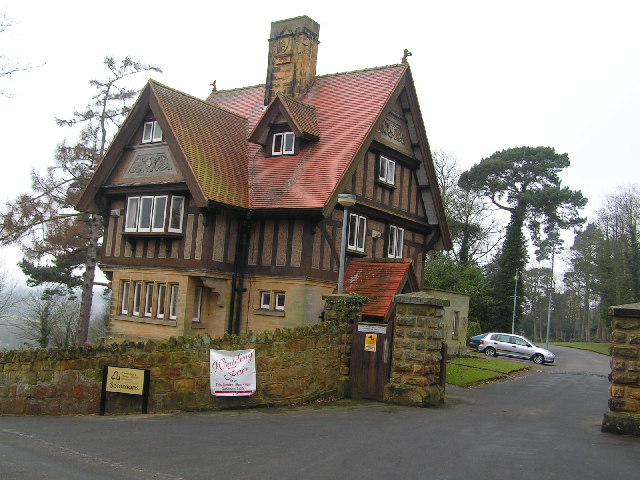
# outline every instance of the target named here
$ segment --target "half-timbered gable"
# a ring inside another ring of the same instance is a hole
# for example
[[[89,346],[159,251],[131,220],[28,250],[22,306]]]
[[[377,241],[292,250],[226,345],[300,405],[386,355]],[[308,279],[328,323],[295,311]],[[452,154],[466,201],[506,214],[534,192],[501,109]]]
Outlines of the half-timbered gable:
[[[392,289],[416,288],[422,273],[424,257],[428,250],[450,248],[450,237],[408,63],[322,76],[315,75],[319,25],[306,16],[272,23],[266,85],[214,92],[204,101],[150,80],[78,202],[77,208],[105,216],[105,232],[100,266],[112,281],[111,335],[127,338],[157,338],[206,332],[213,335],[289,327],[319,322],[324,305],[322,296],[334,291],[338,278],[344,210],[337,202],[339,194],[353,194],[357,203],[348,211],[346,241],[347,261],[381,259],[367,264],[367,275],[401,268],[403,281]]]

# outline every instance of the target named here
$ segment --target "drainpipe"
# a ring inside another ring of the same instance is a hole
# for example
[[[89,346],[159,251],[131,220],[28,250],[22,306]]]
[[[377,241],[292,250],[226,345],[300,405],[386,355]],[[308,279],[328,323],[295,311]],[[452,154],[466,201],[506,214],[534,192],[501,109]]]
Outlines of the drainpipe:
[[[234,271],[232,279],[232,296],[230,304],[231,320],[227,333],[235,334],[239,334],[242,310],[242,301],[243,293],[247,290],[244,286],[244,277],[248,260],[248,255],[249,237],[251,226],[251,212],[249,211],[240,226],[240,240],[234,264]]]

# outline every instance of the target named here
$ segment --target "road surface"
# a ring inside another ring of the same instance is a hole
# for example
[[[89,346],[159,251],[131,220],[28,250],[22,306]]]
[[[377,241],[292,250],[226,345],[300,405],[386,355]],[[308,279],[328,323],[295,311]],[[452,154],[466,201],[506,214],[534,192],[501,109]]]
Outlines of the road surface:
[[[601,433],[600,424],[607,409],[609,358],[598,354],[552,346],[558,357],[558,365],[532,366],[532,372],[509,381],[467,389],[447,388],[447,404],[440,408],[422,409],[363,402],[270,409],[166,415],[47,417],[0,417],[0,479],[53,480],[188,479],[393,479],[468,480],[493,478],[526,480],[549,479],[638,480],[640,473],[640,439]]]

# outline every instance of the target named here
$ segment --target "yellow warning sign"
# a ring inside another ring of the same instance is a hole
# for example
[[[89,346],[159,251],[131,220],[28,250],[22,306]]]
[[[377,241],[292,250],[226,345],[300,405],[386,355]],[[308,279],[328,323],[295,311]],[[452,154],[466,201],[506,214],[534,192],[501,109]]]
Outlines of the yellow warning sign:
[[[377,334],[372,334],[370,333],[366,335],[365,340],[365,346],[364,350],[367,351],[376,352],[377,338]]]

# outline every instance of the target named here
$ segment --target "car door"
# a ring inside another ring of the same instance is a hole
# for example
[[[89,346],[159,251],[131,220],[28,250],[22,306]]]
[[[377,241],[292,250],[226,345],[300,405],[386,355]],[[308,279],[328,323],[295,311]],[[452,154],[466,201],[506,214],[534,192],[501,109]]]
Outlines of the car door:
[[[507,355],[511,354],[510,347],[510,342],[509,335],[503,334],[493,334],[490,344],[495,348],[498,355]]]
[[[514,345],[517,356],[522,358],[529,359],[531,358],[534,352],[533,346],[528,342],[524,339],[520,337],[514,336],[515,345]]]

